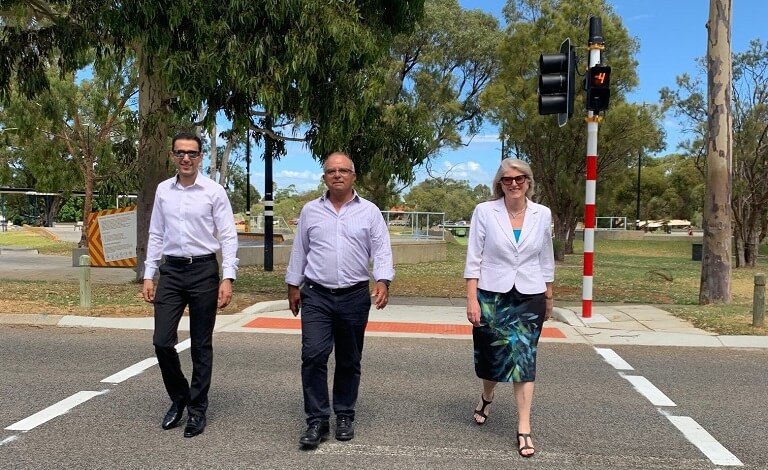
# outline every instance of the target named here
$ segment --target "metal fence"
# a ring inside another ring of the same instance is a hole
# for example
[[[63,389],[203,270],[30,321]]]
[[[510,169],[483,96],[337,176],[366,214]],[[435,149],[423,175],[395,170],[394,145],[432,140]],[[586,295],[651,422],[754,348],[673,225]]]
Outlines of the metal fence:
[[[390,228],[390,236],[394,238],[425,239],[444,240],[443,224],[445,219],[445,213],[441,212],[396,211],[382,211],[382,214],[387,224]]]

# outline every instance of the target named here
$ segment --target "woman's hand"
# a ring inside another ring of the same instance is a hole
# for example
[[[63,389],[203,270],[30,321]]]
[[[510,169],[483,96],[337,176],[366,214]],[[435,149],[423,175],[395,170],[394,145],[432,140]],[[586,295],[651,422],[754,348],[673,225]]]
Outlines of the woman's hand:
[[[475,298],[474,298],[467,301],[467,320],[471,323],[476,327],[480,325],[480,318],[481,318],[479,301]]]

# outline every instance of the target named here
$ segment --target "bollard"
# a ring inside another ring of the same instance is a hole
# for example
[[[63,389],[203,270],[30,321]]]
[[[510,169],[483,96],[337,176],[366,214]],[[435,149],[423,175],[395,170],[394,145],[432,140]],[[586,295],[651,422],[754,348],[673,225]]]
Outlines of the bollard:
[[[759,273],[754,276],[753,314],[753,320],[752,327],[764,327],[765,301],[765,274]]]
[[[90,258],[88,255],[83,255],[79,257],[80,270],[80,308],[91,309],[91,299]]]

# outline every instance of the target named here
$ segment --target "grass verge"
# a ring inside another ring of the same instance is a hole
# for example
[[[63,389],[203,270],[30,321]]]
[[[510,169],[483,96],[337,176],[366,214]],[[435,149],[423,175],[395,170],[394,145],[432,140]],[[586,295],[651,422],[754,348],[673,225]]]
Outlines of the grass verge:
[[[633,241],[597,241],[595,248],[593,298],[597,304],[648,304],[658,306],[703,329],[720,334],[737,335],[768,335],[768,329],[752,327],[752,298],[754,287],[754,275],[768,270],[766,256],[760,256],[756,267],[733,269],[731,279],[732,303],[728,305],[698,305],[701,262],[691,260],[691,242],[687,238]],[[150,316],[153,308],[141,300],[139,284],[94,284],[92,288],[94,308],[86,312],[79,307],[79,288],[78,283],[0,280],[0,311],[11,313],[63,313],[104,316]],[[392,294],[397,296],[465,298],[465,283],[463,276],[466,245],[452,242],[447,245],[446,261],[396,266],[397,275],[391,286]],[[261,266],[242,267],[238,274],[233,304],[224,311],[233,314],[259,301],[286,299],[286,288],[284,282],[285,266],[277,265],[272,272],[265,272]],[[580,305],[583,279],[583,246],[576,241],[573,254],[557,265],[555,287],[556,306]],[[40,253],[70,255],[73,244],[50,240],[34,233],[0,233],[0,246],[24,246],[38,249]]]

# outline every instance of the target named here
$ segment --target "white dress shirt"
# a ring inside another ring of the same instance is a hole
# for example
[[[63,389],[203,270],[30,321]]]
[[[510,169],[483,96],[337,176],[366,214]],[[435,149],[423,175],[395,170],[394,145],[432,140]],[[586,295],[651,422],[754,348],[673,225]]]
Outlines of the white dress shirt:
[[[327,194],[307,203],[302,209],[298,223],[297,235],[293,243],[290,259],[285,278],[287,284],[297,286],[302,284],[305,276],[327,288],[344,288],[370,279],[369,264],[373,259],[373,277],[375,281],[382,280],[392,281],[394,275],[393,260],[388,228],[378,207],[355,193],[353,199],[346,203],[337,214]]]
[[[167,179],[159,184],[156,191],[150,225],[144,273],[144,279],[153,279],[158,263],[163,255],[182,257],[200,256],[215,253],[221,250],[223,278],[235,279],[239,261],[237,257],[238,241],[231,205],[223,186],[199,173],[193,185],[185,187],[178,183],[177,176]]]

